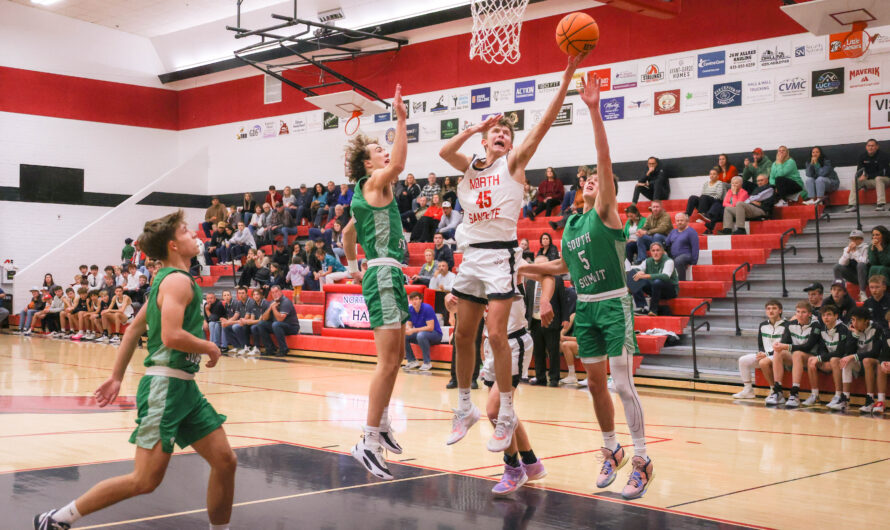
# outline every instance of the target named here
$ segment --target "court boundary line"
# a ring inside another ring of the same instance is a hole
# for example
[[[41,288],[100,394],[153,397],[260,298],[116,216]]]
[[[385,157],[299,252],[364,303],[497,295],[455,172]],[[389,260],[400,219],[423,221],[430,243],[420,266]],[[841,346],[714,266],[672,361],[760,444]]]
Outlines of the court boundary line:
[[[667,507],[672,509],[676,507],[703,502],[733,495],[747,492],[796,481],[812,478],[837,472],[845,471],[858,468],[872,465],[883,462],[890,461],[890,457],[855,465],[821,472],[799,477],[784,480],[743,489],[714,496],[672,505]]]

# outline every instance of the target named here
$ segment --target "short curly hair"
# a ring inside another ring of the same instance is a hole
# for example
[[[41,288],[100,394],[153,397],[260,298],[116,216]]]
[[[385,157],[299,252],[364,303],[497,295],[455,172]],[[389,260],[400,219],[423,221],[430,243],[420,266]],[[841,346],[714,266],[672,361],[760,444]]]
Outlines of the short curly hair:
[[[363,134],[356,134],[345,147],[346,162],[349,180],[353,182],[357,181],[366,175],[367,171],[363,163],[371,157],[367,147],[372,144],[379,144],[378,139],[369,137]]]

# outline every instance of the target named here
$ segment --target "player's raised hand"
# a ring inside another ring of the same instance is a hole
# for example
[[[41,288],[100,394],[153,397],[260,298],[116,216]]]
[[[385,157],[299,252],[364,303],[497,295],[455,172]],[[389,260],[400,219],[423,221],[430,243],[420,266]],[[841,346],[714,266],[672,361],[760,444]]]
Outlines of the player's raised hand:
[[[398,120],[403,121],[407,119],[407,110],[405,105],[402,99],[401,92],[401,85],[397,84],[395,89],[395,93],[393,105],[396,116]]]
[[[588,50],[577,55],[569,55],[568,60],[567,66],[563,76],[563,82],[566,83],[570,81],[575,71],[580,64],[588,56],[589,52]]]
[[[590,79],[585,79],[585,75],[581,77],[582,88],[580,92],[580,96],[583,102],[591,109],[598,109],[600,101],[600,77],[595,72]]]
[[[221,357],[221,353],[218,346],[217,347],[214,343],[210,343],[212,347],[210,349],[207,353],[209,360],[205,365],[207,368],[211,368],[215,366],[220,358]]]
[[[503,114],[499,113],[490,116],[480,123],[475,125],[470,129],[475,133],[484,133],[497,124],[499,120],[503,118]]]
[[[94,393],[94,397],[96,398],[99,407],[104,407],[113,402],[119,394],[121,382],[117,380],[113,377],[109,377]]]

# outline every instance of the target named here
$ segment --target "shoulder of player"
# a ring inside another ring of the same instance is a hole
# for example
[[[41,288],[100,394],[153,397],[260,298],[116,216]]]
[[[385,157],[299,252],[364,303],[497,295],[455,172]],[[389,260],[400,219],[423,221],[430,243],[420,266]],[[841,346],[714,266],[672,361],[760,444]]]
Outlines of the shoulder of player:
[[[157,288],[159,293],[166,296],[173,295],[190,300],[192,296],[192,278],[185,273],[171,273],[163,278]]]

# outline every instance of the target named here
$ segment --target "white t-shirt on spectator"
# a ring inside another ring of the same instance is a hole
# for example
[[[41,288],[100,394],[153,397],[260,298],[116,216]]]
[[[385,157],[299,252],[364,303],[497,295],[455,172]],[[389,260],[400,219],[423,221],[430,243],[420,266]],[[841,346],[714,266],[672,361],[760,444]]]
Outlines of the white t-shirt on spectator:
[[[456,278],[456,276],[453,272],[449,271],[446,275],[442,276],[434,276],[430,281],[429,288],[435,290],[443,290],[447,292],[451,291],[453,284]]]

